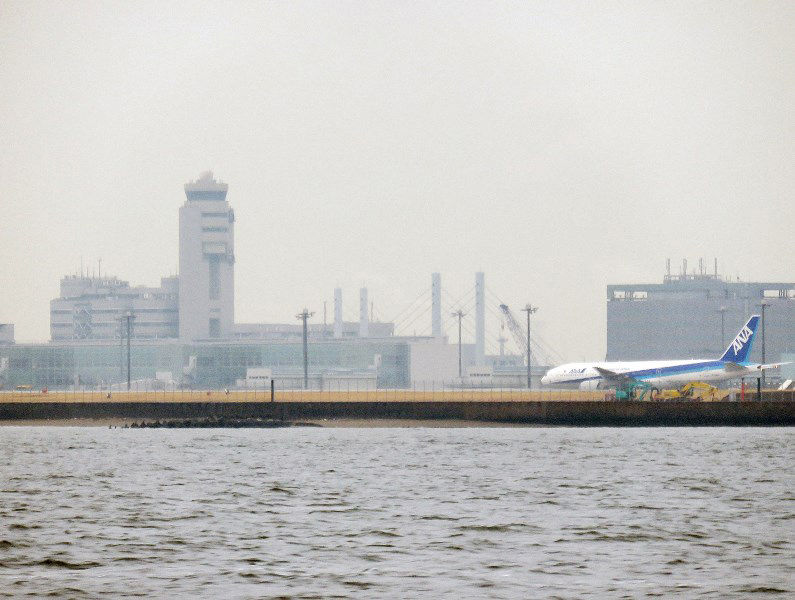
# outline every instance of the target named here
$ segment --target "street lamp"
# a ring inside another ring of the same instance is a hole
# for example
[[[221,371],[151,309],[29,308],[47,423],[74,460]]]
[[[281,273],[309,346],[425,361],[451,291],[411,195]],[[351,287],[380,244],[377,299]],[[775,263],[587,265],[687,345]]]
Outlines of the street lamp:
[[[522,311],[527,313],[527,386],[529,391],[531,388],[531,354],[530,331],[530,316],[538,310],[538,307],[533,307],[528,303]]]
[[[459,375],[459,379],[462,379],[462,346],[461,327],[462,319],[466,314],[461,309],[451,314],[453,316],[458,318],[458,349]]]
[[[762,311],[762,334],[761,338],[762,344],[762,353],[761,360],[763,366],[766,359],[765,336],[765,310],[769,305],[767,301],[763,299],[757,306],[761,307]],[[760,386],[764,388],[765,378],[764,370],[762,370],[760,380],[761,381]]]
[[[726,349],[725,338],[725,314],[728,309],[726,306],[721,306],[717,311],[721,316],[721,345],[720,350],[721,352]]]
[[[307,319],[315,314],[313,312],[309,312],[307,308],[304,308],[302,312],[295,317],[303,322],[303,351],[304,373],[304,389],[308,389],[308,344]]]
[[[127,340],[127,390],[131,390],[131,348],[130,344],[131,334],[132,322],[136,317],[129,311],[121,317],[121,320],[126,320]]]

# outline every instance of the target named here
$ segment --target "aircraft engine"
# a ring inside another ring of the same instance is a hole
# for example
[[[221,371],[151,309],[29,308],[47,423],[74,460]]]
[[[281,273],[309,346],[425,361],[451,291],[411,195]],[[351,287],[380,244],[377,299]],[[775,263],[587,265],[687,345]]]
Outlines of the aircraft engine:
[[[599,389],[601,381],[597,379],[598,380],[590,380],[584,381],[580,384],[579,389],[585,391],[591,391]]]

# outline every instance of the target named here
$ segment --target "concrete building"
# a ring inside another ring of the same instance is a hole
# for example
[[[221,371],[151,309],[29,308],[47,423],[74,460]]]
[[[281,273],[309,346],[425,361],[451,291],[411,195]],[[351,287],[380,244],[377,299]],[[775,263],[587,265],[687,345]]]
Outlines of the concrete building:
[[[429,390],[434,386],[441,388],[444,383],[454,382],[458,380],[458,349],[457,345],[437,343],[435,336],[426,342],[412,343],[410,349],[410,361],[409,366],[411,383],[415,386],[426,386]],[[462,345],[462,358],[470,359],[475,354],[471,344]]]
[[[762,314],[761,304],[765,303],[765,358],[767,362],[778,362],[785,353],[795,352],[795,283],[725,281],[715,273],[704,273],[703,269],[697,274],[666,275],[662,284],[620,284],[607,286],[607,360],[630,360],[718,358],[751,314]],[[761,362],[762,358],[762,328],[761,323],[750,360]]]
[[[52,341],[118,339],[120,334],[120,317],[129,313],[135,315],[132,337],[136,339],[151,339],[176,338],[178,329],[178,281],[176,277],[161,278],[161,287],[154,288],[142,286],[130,287],[129,282],[107,276],[101,277],[75,275],[62,278],[60,284],[60,297],[50,301],[50,332]]]
[[[185,184],[186,201],[179,211],[179,339],[185,342],[204,339],[230,338],[233,332],[234,316],[234,213],[226,199],[229,185],[213,180],[212,172],[206,172],[193,182]]]
[[[0,344],[13,344],[15,341],[14,324],[6,324],[0,323]]]

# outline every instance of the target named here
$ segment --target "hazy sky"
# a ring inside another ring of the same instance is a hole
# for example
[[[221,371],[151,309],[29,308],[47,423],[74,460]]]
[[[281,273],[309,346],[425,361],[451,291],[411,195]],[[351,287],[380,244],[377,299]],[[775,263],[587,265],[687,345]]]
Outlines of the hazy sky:
[[[319,312],[337,284],[344,288],[347,318],[356,319],[359,286],[367,284],[378,316],[391,319],[430,286],[430,272],[441,271],[445,289],[454,299],[474,288],[474,271],[484,270],[488,289],[516,309],[528,301],[540,307],[534,327],[566,360],[604,357],[607,283],[661,282],[667,256],[676,264],[718,257],[721,272],[748,280],[794,280],[795,120],[795,3],[791,2],[202,2],[41,2],[0,0],[0,287],[0,322],[15,322],[18,341],[49,338],[49,300],[58,295],[59,277],[102,260],[102,270],[137,284],[155,285],[178,265],[178,209],[184,201],[183,184],[208,168],[231,187],[228,198],[236,212],[236,322],[291,322],[303,305]],[[419,333],[430,333],[430,316],[411,326]]]

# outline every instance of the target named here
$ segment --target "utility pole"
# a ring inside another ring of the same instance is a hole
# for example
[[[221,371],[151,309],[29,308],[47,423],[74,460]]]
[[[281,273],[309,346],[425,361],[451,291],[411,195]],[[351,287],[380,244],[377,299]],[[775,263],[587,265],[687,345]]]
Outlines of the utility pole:
[[[124,317],[119,317],[119,330],[120,344],[119,365],[120,373],[119,386],[119,390],[121,390],[121,385],[124,380],[124,327],[123,323]]]
[[[728,309],[726,306],[721,306],[717,311],[721,316],[721,344],[720,351],[722,352],[726,349],[725,338],[725,314]]]
[[[459,379],[462,379],[462,331],[461,327],[462,319],[466,314],[460,309],[451,315],[458,318],[458,349],[459,375]]]
[[[304,372],[304,389],[308,389],[308,342],[307,319],[315,314],[313,312],[309,312],[307,308],[304,308],[302,312],[295,317],[303,322],[303,350]]]
[[[757,306],[761,307],[762,311],[762,336],[761,359],[762,365],[764,365],[766,360],[765,335],[765,311],[768,305],[768,303],[763,299],[761,303]],[[765,379],[765,375],[764,370],[762,370],[760,380],[760,387],[764,389]],[[760,395],[760,401],[761,399],[761,393]]]
[[[533,307],[528,303],[522,311],[527,313],[527,384],[528,390],[531,389],[531,353],[530,330],[530,316],[538,310],[538,307]]]
[[[128,313],[121,318],[126,319],[127,341],[127,390],[129,391],[131,388],[131,334],[132,322],[136,317],[132,313],[128,311]]]

